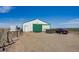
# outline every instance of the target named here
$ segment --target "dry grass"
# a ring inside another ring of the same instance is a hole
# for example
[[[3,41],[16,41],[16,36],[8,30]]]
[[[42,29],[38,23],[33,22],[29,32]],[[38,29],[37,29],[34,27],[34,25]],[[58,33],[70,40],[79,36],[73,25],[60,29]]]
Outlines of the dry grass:
[[[74,52],[79,51],[79,34],[77,34],[73,32],[68,34],[68,35],[59,34],[53,33],[55,34],[48,34],[43,32],[41,33],[35,33],[29,32],[31,33],[25,33],[21,36],[19,41],[18,41],[13,45],[12,46],[8,51],[10,51],[19,52],[17,51],[21,52],[25,51],[26,52],[61,52],[59,51],[64,52],[62,51],[67,52],[65,51],[70,52]]]

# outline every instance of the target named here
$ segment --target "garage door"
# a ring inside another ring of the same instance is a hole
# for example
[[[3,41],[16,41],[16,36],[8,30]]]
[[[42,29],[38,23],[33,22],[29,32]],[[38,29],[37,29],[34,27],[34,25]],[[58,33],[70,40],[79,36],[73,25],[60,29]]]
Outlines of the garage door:
[[[33,32],[42,32],[42,24],[33,24]]]

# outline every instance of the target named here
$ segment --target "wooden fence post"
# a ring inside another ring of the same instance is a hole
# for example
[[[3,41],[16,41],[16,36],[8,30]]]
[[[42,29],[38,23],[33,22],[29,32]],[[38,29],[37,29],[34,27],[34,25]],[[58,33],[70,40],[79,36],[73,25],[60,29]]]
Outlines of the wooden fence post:
[[[3,51],[5,51],[5,43],[3,43],[2,50]]]
[[[7,33],[7,41],[10,45],[9,34],[9,30]]]

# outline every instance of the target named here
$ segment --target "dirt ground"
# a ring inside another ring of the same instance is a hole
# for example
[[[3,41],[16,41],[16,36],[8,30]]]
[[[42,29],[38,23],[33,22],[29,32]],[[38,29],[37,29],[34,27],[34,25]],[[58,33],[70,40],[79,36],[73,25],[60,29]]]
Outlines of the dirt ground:
[[[57,33],[50,34],[43,32],[39,33],[35,33],[29,32],[31,33],[23,33],[23,34],[15,44],[11,46],[8,50],[8,52],[79,52],[79,33],[70,33],[66,35],[62,34],[55,34]]]

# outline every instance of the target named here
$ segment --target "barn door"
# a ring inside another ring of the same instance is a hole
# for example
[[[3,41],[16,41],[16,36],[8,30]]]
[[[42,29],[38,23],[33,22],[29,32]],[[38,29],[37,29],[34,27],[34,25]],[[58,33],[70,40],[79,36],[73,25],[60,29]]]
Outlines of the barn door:
[[[33,24],[33,32],[42,32],[42,24]]]

